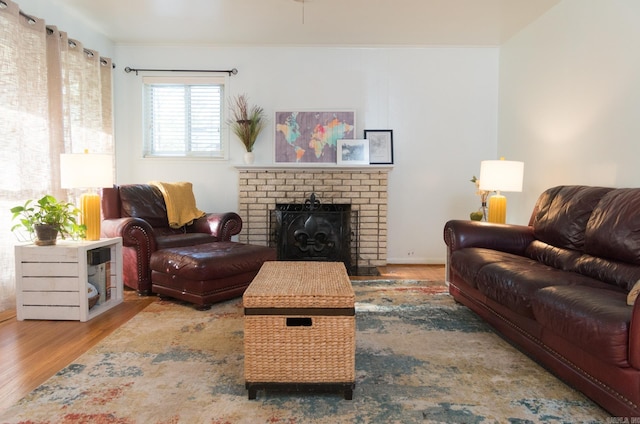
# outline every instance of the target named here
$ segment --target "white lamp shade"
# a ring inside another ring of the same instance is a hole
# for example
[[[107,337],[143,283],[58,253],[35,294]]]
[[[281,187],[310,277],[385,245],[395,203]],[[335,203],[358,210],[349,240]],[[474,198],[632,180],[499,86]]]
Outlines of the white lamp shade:
[[[61,174],[61,188],[94,188],[109,187],[113,185],[113,156],[104,154],[94,154],[83,153],[79,154],[61,154],[60,158]]]
[[[487,191],[521,192],[523,187],[523,179],[524,163],[517,161],[495,160],[487,160],[481,162],[480,177],[480,182],[479,189]]]

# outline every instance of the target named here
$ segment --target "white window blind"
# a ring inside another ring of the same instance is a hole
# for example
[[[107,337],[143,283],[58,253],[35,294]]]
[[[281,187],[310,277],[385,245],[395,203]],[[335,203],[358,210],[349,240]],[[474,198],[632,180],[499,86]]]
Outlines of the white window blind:
[[[145,129],[144,157],[206,157],[225,158],[226,150],[222,135],[224,87],[224,78],[185,78],[181,77],[167,78],[148,77],[143,79],[144,87]]]

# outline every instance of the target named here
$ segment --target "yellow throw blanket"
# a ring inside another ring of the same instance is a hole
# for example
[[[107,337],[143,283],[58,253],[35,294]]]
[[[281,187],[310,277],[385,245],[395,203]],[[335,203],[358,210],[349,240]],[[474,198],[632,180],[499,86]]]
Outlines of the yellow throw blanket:
[[[195,199],[192,188],[192,183],[188,182],[183,182],[169,183],[156,181],[152,181],[148,183],[158,188],[163,195],[166,204],[169,227],[177,229],[190,224],[196,219],[205,215],[205,213],[197,208]]]

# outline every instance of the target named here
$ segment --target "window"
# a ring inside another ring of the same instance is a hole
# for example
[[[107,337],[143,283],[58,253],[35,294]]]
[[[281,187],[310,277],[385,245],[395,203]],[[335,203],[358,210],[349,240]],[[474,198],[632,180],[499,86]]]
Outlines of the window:
[[[145,118],[144,157],[203,157],[226,158],[226,150],[222,134],[224,87],[224,78],[187,78],[183,77],[171,78],[161,78],[149,77],[144,79],[144,102]]]

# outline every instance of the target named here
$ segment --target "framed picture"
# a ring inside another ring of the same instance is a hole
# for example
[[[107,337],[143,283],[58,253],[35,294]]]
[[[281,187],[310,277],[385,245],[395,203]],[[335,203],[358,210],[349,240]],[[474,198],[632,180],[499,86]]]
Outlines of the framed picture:
[[[337,163],[338,139],[355,139],[355,111],[293,111],[276,111],[275,116],[275,163]]]
[[[364,138],[369,140],[369,156],[371,164],[394,164],[393,151],[393,130],[364,130]]]
[[[360,139],[346,140],[342,139],[337,142],[338,150],[337,163],[345,165],[369,165],[369,141],[365,139]]]

